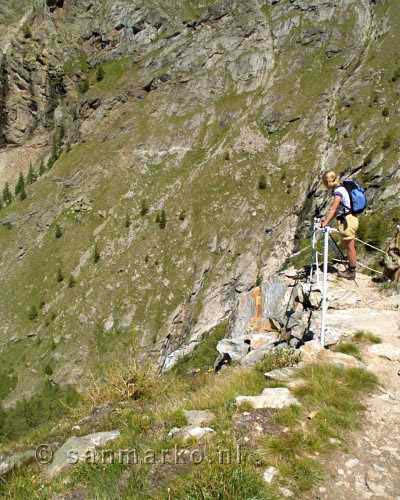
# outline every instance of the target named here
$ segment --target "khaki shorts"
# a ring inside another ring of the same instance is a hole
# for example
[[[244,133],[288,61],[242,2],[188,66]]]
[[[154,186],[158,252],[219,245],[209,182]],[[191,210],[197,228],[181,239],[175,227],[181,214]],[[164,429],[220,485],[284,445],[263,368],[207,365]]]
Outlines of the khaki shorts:
[[[354,215],[350,214],[345,217],[345,222],[338,221],[337,227],[342,238],[347,241],[354,240],[359,226],[359,219]]]

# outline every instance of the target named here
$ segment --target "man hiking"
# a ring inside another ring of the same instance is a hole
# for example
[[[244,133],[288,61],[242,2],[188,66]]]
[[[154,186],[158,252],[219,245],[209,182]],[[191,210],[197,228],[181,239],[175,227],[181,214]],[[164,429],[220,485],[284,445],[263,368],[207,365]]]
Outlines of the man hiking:
[[[326,188],[332,191],[333,199],[327,213],[320,223],[322,228],[328,225],[336,217],[338,222],[337,227],[342,239],[346,250],[348,261],[348,266],[346,270],[337,272],[339,277],[355,281],[356,275],[357,255],[355,241],[356,235],[359,225],[358,217],[354,212],[352,208],[352,200],[349,192],[343,184],[339,176],[333,171],[328,171],[323,174],[322,179]]]

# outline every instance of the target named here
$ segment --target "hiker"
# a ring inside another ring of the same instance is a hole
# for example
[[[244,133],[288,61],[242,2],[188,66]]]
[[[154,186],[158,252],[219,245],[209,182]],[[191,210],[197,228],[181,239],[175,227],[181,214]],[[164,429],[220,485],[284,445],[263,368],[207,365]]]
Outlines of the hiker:
[[[328,225],[336,217],[338,223],[337,227],[346,249],[348,261],[348,265],[346,270],[337,272],[339,277],[355,281],[356,275],[357,255],[355,241],[356,235],[359,225],[358,216],[352,211],[352,202],[349,190],[343,184],[339,176],[333,171],[328,171],[323,174],[322,179],[326,188],[332,190],[333,200],[326,215],[321,222],[321,227],[323,228]]]

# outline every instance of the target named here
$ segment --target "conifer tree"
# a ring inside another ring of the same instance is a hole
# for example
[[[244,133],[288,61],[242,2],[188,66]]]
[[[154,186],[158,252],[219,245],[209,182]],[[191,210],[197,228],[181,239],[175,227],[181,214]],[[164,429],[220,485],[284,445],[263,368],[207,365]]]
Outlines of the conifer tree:
[[[30,163],[29,170],[27,175],[27,179],[26,180],[28,185],[31,184],[33,184],[36,180],[36,174],[34,170],[31,161]]]
[[[140,212],[141,216],[145,216],[148,212],[148,206],[146,200],[143,199],[141,203],[141,210]]]
[[[11,203],[13,198],[10,190],[8,182],[7,181],[3,189],[3,202],[5,206],[7,206]]]
[[[96,75],[96,79],[99,83],[100,82],[104,79],[105,74],[102,65],[99,65],[97,69]]]
[[[15,187],[15,195],[17,196],[24,190],[25,186],[25,181],[22,172],[20,172],[18,180]]]
[[[94,262],[95,263],[99,262],[100,258],[100,254],[98,249],[97,242],[94,246],[93,254],[93,258]]]
[[[76,283],[76,281],[72,274],[71,274],[68,281],[68,287],[71,288],[75,287]]]
[[[60,239],[63,235],[63,231],[60,225],[58,224],[57,223],[55,230],[55,235],[56,239]]]
[[[45,172],[45,167],[43,159],[42,159],[40,163],[39,170],[39,176],[42,176]]]
[[[262,174],[259,178],[258,186],[260,190],[265,190],[267,187],[267,183],[266,178],[264,174]]]
[[[60,283],[64,281],[64,276],[62,272],[61,267],[59,267],[57,271],[57,282]]]
[[[166,213],[164,209],[161,212],[160,219],[159,223],[160,229],[165,229],[166,225]]]
[[[20,196],[20,200],[22,201],[26,199],[27,198],[27,194],[25,189],[25,185],[23,185],[19,195]]]

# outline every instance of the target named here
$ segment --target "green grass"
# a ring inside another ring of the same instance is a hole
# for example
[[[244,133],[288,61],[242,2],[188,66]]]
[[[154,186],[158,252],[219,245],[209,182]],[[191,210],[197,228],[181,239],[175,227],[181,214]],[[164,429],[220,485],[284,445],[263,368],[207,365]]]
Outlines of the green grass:
[[[378,336],[368,331],[360,331],[358,332],[357,332],[353,335],[352,340],[359,343],[368,343],[377,344],[382,343],[382,339]]]
[[[23,399],[18,401],[15,407],[7,410],[0,410],[0,434],[2,442],[24,438],[23,437],[31,431],[38,428],[43,425],[48,426],[53,424],[69,411],[67,409],[77,405],[79,401],[79,397],[75,390],[71,388],[60,388],[47,380],[40,392],[36,393],[30,400]]]
[[[350,355],[360,360],[362,360],[361,352],[360,351],[358,347],[358,346],[351,342],[342,342],[338,344],[337,344],[334,349],[335,352],[339,352]]]
[[[182,376],[187,375],[193,370],[197,370],[206,371],[212,368],[218,354],[216,350],[216,347],[219,341],[227,335],[227,324],[225,321],[213,329],[202,341],[195,349],[192,353],[179,360],[177,364],[171,369],[174,374]]]
[[[302,403],[301,407],[280,410],[275,417],[275,421],[289,428],[289,432],[282,435],[264,438],[260,452],[266,463],[271,463],[278,466],[282,482],[299,494],[309,490],[321,481],[324,475],[317,453],[327,453],[333,446],[328,438],[343,439],[349,431],[357,429],[360,424],[360,415],[363,410],[362,399],[366,393],[374,389],[377,382],[376,377],[368,372],[358,369],[350,369],[346,370],[327,365],[310,365],[300,371],[299,376],[308,382],[305,386],[293,391]],[[303,420],[307,422],[306,426],[300,425]],[[311,415],[308,420],[306,415]]]

